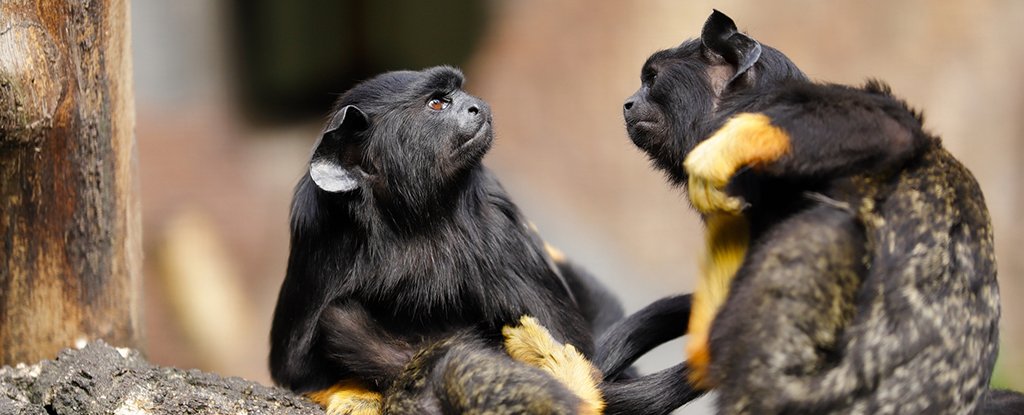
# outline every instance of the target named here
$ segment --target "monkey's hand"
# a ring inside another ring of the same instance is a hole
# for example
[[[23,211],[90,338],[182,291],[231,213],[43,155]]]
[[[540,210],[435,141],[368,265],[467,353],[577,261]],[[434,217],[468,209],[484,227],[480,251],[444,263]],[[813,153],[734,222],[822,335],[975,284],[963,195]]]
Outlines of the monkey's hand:
[[[741,168],[766,164],[777,160],[789,151],[790,145],[789,136],[779,128],[771,124],[771,119],[764,114],[750,113],[741,113],[731,118],[717,131],[691,151],[683,163],[688,175],[688,195],[695,208],[703,213],[739,213],[743,208],[745,203],[742,199],[726,194],[725,187],[731,179]]]
[[[326,389],[307,394],[308,398],[324,407],[327,415],[380,415],[382,411],[382,395],[365,388],[355,382],[345,381]]]
[[[522,316],[519,326],[505,326],[502,331],[505,338],[505,346],[508,353],[512,358],[545,371],[562,383],[582,400],[581,414],[601,414],[604,407],[604,402],[598,387],[602,376],[599,370],[595,367],[572,345],[559,343],[550,334],[534,317]]]

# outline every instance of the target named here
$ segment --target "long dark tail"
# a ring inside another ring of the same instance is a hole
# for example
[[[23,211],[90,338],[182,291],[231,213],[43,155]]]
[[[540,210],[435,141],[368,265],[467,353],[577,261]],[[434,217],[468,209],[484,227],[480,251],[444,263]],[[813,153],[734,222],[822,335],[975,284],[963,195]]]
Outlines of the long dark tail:
[[[593,361],[604,374],[605,380],[601,387],[606,406],[604,413],[608,415],[624,414],[647,415],[658,415],[667,414],[701,395],[703,391],[696,390],[687,381],[688,367],[682,363],[656,373],[631,379],[619,379],[620,375],[637,359],[659,345],[685,335],[691,307],[691,294],[662,298],[613,325],[599,339]]]
[[[703,391],[696,390],[687,382],[688,368],[685,363],[681,363],[656,373],[634,379],[601,383],[601,389],[606,405],[604,415],[659,415],[668,414],[703,394]]]
[[[685,335],[691,308],[691,294],[686,294],[660,299],[614,324],[601,335],[597,342],[597,349],[593,361],[604,374],[606,380],[613,380],[640,357],[659,345]]]

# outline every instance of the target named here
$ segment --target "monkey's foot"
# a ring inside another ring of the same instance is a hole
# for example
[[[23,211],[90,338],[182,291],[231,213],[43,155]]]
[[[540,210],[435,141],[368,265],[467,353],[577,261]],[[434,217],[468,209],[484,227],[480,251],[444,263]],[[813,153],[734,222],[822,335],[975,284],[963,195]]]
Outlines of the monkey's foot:
[[[776,161],[790,150],[790,137],[781,129],[771,124],[770,118],[764,114],[752,113],[742,113],[733,117],[707,139],[696,146],[685,159],[684,166],[689,176],[688,193],[692,203],[698,210],[705,213],[720,212],[739,212],[745,206],[741,199],[727,195],[724,190],[729,181],[741,168],[749,166],[755,167]]]
[[[328,415],[380,415],[382,411],[382,395],[376,392],[371,391],[353,382],[345,381],[323,390],[309,393],[306,396],[323,407]]]
[[[600,414],[605,405],[598,386],[602,377],[600,371],[595,367],[572,345],[559,343],[550,334],[534,317],[524,316],[520,320],[520,327],[505,326],[502,331],[505,338],[505,346],[508,353],[512,358],[543,370],[551,375],[579,397],[583,403],[580,414]]]

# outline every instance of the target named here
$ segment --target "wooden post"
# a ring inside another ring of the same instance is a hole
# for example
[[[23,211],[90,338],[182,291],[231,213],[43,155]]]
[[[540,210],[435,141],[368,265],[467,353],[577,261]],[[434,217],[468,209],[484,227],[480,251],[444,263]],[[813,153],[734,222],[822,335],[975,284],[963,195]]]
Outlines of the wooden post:
[[[140,333],[137,301],[141,279],[141,246],[134,136],[134,109],[130,55],[129,6],[125,0],[1,0],[0,5],[0,365],[51,358],[61,349],[99,338],[117,346],[136,346]]]

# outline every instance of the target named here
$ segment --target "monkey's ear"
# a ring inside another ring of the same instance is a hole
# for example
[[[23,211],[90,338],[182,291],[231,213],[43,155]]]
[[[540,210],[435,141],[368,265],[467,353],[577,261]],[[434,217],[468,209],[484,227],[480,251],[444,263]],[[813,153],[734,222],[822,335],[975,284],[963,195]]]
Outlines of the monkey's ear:
[[[334,115],[315,146],[311,160],[309,173],[312,180],[322,190],[335,193],[355,190],[359,185],[359,179],[363,173],[357,164],[351,160],[359,159],[347,153],[357,150],[360,139],[357,134],[366,130],[369,124],[366,114],[353,104],[344,107]]]
[[[719,10],[714,10],[705,23],[702,30],[701,39],[704,46],[713,52],[723,57],[730,65],[734,66],[736,70],[730,82],[740,76],[756,63],[762,53],[762,47],[759,42],[748,36],[739,32],[733,20]]]

